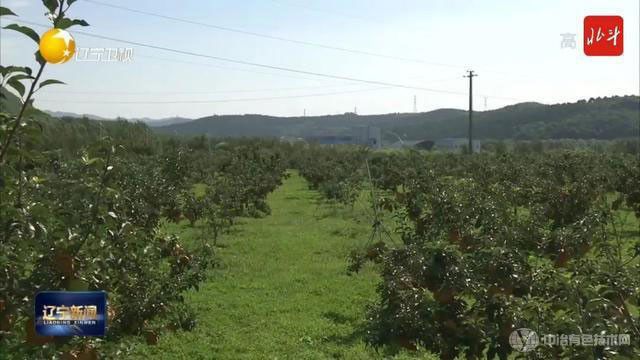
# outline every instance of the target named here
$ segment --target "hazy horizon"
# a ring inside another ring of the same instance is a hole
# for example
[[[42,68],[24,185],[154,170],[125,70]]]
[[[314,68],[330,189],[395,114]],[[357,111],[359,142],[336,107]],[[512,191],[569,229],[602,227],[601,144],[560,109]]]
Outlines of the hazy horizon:
[[[196,120],[208,117],[217,116],[237,116],[254,115],[270,117],[288,118],[303,117],[304,115],[275,115],[259,113],[218,113],[195,117],[171,116],[156,118],[146,116],[136,117],[131,117],[119,116],[127,120],[136,120],[159,121],[177,118],[182,118],[192,120]],[[396,114],[417,114],[443,110],[468,111],[468,109],[462,108],[445,107],[415,112],[411,111],[362,114],[358,113],[359,116],[370,116]],[[499,110],[511,106],[529,103],[535,103],[543,105],[559,105],[567,103],[575,103],[578,101],[588,101],[589,97],[584,99],[577,99],[573,101],[558,103],[521,102],[507,105],[491,109],[474,109],[474,112],[481,112]],[[79,116],[95,116],[103,118],[106,120],[117,120],[117,117],[112,118],[106,117],[91,113],[77,113],[69,111],[62,111],[53,109],[41,108],[39,109],[51,113],[67,113]],[[305,115],[310,118],[330,116],[339,116],[354,112],[344,111],[346,112],[319,114]],[[600,96],[601,98],[622,97],[631,96],[640,97],[640,94],[624,94],[620,95],[614,94],[607,96]]]

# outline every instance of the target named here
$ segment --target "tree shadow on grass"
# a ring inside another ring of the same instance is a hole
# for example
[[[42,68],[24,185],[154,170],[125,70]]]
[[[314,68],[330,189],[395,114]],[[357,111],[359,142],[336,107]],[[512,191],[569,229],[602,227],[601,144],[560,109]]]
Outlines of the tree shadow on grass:
[[[245,232],[245,228],[244,230],[242,226],[235,225],[228,229],[227,228],[225,235],[237,236]]]
[[[359,322],[356,318],[333,311],[329,311],[322,314],[323,317],[338,325],[352,325],[352,329],[346,334],[337,334],[326,337],[324,341],[342,347],[349,347],[361,343],[365,344],[365,346],[384,358],[391,358],[408,349],[395,343],[387,344],[380,347],[373,347],[371,344],[367,343],[367,330],[365,324]]]
[[[324,312],[322,315],[324,318],[329,320],[336,324],[340,324],[353,323],[355,320],[355,318],[339,313],[335,311],[327,311],[329,312]]]
[[[366,331],[365,327],[361,324],[359,322],[355,317],[334,311],[327,311],[322,314],[323,317],[337,325],[351,325],[352,329],[346,334],[332,335],[327,337],[325,341],[341,346],[348,346],[365,341]]]
[[[339,346],[352,346],[358,343],[365,341],[366,332],[364,328],[356,328],[351,332],[347,334],[333,335],[327,337],[325,342],[329,342]]]
[[[347,334],[341,335],[336,335],[328,336],[325,341],[341,347],[350,347],[362,342],[367,347],[383,358],[392,358],[405,350],[396,344],[391,344],[380,347],[374,347],[366,341],[367,332],[363,326],[357,326],[354,330]]]
[[[320,200],[315,203],[315,208],[313,213],[313,217],[317,220],[323,220],[328,218],[337,217],[341,217],[342,213],[341,212],[340,206],[338,203],[324,200]]]

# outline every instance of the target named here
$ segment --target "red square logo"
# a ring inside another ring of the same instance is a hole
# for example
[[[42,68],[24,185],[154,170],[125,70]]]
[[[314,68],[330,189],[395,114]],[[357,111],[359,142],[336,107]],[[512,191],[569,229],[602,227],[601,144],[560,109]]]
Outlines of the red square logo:
[[[623,54],[623,18],[620,16],[586,16],[584,19],[584,29],[583,33],[584,41],[584,53],[588,56],[619,56]]]

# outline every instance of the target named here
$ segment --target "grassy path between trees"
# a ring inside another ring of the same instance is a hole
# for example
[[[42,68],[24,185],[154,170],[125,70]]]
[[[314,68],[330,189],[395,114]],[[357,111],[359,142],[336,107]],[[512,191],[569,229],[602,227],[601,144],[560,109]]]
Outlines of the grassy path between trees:
[[[164,332],[156,346],[136,345],[132,358],[175,359],[319,359],[334,358],[357,359],[381,358],[386,356],[365,346],[363,326],[366,304],[375,298],[375,289],[379,278],[371,268],[366,267],[361,273],[351,276],[346,275],[347,255],[357,244],[365,242],[370,234],[370,223],[361,206],[356,205],[355,210],[338,206],[318,205],[319,196],[316,192],[308,190],[306,181],[295,173],[268,199],[273,214],[260,219],[241,219],[230,234],[221,239],[218,255],[220,265],[198,291],[187,294],[187,300],[195,309],[199,323],[193,331]],[[186,242],[199,236],[201,230],[191,228],[186,224],[175,225],[177,231]],[[393,356],[399,358],[408,355],[400,353]]]

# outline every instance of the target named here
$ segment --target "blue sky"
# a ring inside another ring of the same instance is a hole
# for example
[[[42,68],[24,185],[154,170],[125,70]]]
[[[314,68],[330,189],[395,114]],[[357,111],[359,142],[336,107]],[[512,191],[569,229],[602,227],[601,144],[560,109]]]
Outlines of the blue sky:
[[[462,76],[469,67],[480,75],[474,82],[476,110],[492,109],[523,101],[555,103],[600,96],[635,94],[639,92],[639,2],[635,0],[512,1],[334,0],[185,0],[178,2],[143,0],[102,0],[115,5],[226,27],[298,40],[407,58],[422,59],[425,63],[393,60],[271,40],[141,15],[78,0],[68,16],[87,20],[92,27],[71,29],[79,48],[103,48],[134,47],[133,62],[127,63],[71,62],[47,67],[45,77],[64,80],[68,86],[48,88],[37,95],[36,106],[46,109],[94,114],[107,117],[197,117],[219,114],[259,113],[284,116],[313,115],[343,113],[357,108],[359,114],[411,112],[415,94],[419,112],[445,107],[466,109],[468,82]],[[586,57],[582,51],[582,22],[585,15],[621,15],[625,22],[624,56],[619,57]],[[187,56],[97,39],[74,33],[74,29],[116,38],[216,56],[307,71],[448,91],[456,94],[388,87],[290,73]],[[0,33],[0,62],[4,65],[35,65],[33,60],[34,42],[17,33],[2,29]],[[24,20],[46,24],[43,8],[39,0],[0,0],[1,5],[14,10]],[[561,48],[561,33],[576,33],[577,49]],[[2,25],[6,26],[13,19],[3,16]],[[251,99],[237,102],[214,102],[237,99]],[[288,99],[263,98],[302,96]],[[174,103],[195,100],[201,103]],[[136,103],[98,103],[103,101]]]

